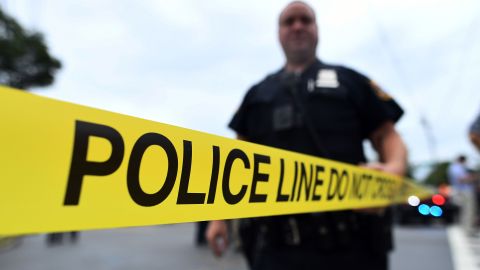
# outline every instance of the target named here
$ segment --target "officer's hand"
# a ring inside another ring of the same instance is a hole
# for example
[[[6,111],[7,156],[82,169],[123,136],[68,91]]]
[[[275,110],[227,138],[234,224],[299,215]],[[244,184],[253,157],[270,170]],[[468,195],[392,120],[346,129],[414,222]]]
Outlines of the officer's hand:
[[[372,162],[370,163],[364,164],[360,164],[361,167],[367,168],[392,174],[397,175],[403,175],[404,173],[403,169],[399,164],[398,166],[394,163],[393,162],[389,164],[389,163]]]
[[[395,168],[391,168],[388,164],[382,163],[375,162],[371,163],[365,164],[360,164],[361,167],[367,168],[379,171],[381,171],[394,174],[398,174],[398,173]],[[369,208],[365,208],[356,210],[354,210],[360,213],[370,214],[375,215],[383,215],[386,209],[385,207],[373,207]]]
[[[221,256],[226,249],[228,245],[228,232],[227,223],[223,220],[218,220],[214,221],[210,221],[207,228],[206,233],[206,237],[208,241],[210,247],[216,256]]]

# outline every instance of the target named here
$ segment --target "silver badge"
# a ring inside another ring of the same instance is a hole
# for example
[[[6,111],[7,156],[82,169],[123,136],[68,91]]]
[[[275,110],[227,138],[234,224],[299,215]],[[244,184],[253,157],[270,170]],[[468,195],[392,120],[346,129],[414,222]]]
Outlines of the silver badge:
[[[332,88],[336,88],[340,85],[339,84],[336,71],[331,69],[320,69],[318,73],[315,85],[316,85],[316,87]]]

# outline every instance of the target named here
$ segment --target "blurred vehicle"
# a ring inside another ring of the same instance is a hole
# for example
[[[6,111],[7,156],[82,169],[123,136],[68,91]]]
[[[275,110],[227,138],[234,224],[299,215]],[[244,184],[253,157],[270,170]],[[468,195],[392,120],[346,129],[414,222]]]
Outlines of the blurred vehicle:
[[[409,197],[407,202],[394,206],[394,219],[397,223],[402,225],[413,224],[420,224],[427,225],[435,223],[451,224],[458,219],[459,207],[452,203],[450,196],[450,188],[446,185],[441,185],[438,190],[438,192],[431,197],[425,200],[421,200],[417,197],[413,195]]]

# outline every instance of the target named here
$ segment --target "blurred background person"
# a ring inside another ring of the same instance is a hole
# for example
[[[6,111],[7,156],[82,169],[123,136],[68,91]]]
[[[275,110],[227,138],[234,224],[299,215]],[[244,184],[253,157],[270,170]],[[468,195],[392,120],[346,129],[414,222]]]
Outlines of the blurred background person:
[[[205,233],[206,235],[206,230],[208,225],[208,221],[201,221],[196,223],[195,242],[196,245],[199,246],[203,246],[207,244],[206,238]]]
[[[480,153],[480,113],[479,113],[472,123],[469,130],[469,137],[471,142]],[[480,182],[478,181],[480,173],[478,171],[478,167],[475,173],[475,178],[477,179],[476,184],[476,204],[477,210],[476,223],[477,227],[480,223]]]
[[[460,208],[460,224],[464,230],[469,235],[474,235],[476,232],[476,209],[475,186],[476,188],[474,175],[470,173],[466,166],[466,158],[464,155],[460,155],[456,160],[449,165],[448,170],[448,175],[450,183],[452,187],[452,198],[455,204],[457,204]]]
[[[71,243],[76,243],[78,240],[79,236],[79,232],[75,231],[70,231],[72,232],[59,232],[51,233],[47,234],[46,238],[46,242],[48,246],[60,245],[63,244],[63,239],[64,235],[69,235]]]

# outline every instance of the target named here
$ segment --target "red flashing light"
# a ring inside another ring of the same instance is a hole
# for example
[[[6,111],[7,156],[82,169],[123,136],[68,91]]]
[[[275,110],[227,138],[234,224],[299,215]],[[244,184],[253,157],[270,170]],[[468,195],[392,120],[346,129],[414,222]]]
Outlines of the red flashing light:
[[[445,199],[442,195],[438,194],[437,194],[433,196],[432,195],[432,199],[433,203],[439,206],[444,205],[445,203]]]

